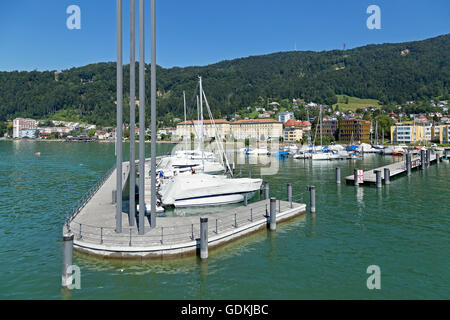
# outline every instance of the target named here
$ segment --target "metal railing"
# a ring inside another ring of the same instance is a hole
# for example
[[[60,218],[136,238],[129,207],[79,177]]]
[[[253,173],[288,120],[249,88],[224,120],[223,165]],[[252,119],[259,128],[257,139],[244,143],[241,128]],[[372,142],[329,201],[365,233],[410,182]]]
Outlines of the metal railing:
[[[123,228],[123,233],[116,233],[114,227],[100,227],[76,222],[72,223],[72,230],[76,240],[81,240],[92,244],[109,245],[124,247],[143,247],[179,244],[185,242],[196,241],[200,236],[200,221],[181,225],[167,226],[163,226],[152,229],[145,228],[145,235],[138,235],[137,227]],[[268,219],[270,215],[270,199],[267,200],[255,206],[254,204],[247,207],[240,207],[226,216],[209,216],[208,236],[216,236],[243,226],[250,226],[252,223],[262,219]],[[277,213],[292,209],[291,203],[278,199],[276,206]],[[292,198],[303,199],[303,193]]]
[[[96,182],[96,184],[89,189],[88,192],[83,195],[72,208],[71,214],[67,217],[66,222],[67,223],[68,223],[72,222],[75,218],[85,206],[92,198],[103,185],[110,177],[116,168],[116,164],[113,167],[109,169],[107,173],[103,175],[103,177]]]

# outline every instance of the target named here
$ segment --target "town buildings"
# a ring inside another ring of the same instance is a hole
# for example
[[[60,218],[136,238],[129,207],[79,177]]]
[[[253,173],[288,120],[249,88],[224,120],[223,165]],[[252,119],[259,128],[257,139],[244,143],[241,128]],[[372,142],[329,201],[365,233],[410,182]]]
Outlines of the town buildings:
[[[38,122],[33,119],[17,118],[13,120],[13,138],[34,138],[35,136],[35,130],[36,132]]]
[[[292,143],[298,142],[302,140],[304,136],[309,137],[311,136],[311,123],[307,121],[302,121],[288,120],[282,125],[284,126],[283,137],[285,142],[294,142]]]

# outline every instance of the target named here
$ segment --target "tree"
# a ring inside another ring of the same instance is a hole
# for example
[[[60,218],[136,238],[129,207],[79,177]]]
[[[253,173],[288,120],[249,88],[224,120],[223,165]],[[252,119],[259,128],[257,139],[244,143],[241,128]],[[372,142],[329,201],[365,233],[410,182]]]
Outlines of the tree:
[[[390,135],[390,129],[394,124],[394,122],[392,118],[387,115],[383,114],[381,114],[375,117],[375,120],[378,124],[378,133],[380,133],[384,131],[384,135],[385,137],[389,137]]]
[[[88,133],[88,136],[91,137],[95,136],[95,129],[90,129]]]

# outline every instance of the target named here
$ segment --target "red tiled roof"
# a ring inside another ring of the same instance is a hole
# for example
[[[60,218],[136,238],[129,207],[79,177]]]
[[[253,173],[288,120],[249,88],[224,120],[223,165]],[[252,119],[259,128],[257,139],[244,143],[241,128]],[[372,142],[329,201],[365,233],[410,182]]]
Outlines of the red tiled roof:
[[[249,123],[247,124],[256,123],[280,123],[280,124],[282,123],[274,119],[249,119],[247,120],[239,120],[229,123],[232,124],[244,124]]]
[[[296,121],[291,119],[291,120],[286,121],[284,124],[285,127],[304,127],[311,126],[311,123],[308,121]]]

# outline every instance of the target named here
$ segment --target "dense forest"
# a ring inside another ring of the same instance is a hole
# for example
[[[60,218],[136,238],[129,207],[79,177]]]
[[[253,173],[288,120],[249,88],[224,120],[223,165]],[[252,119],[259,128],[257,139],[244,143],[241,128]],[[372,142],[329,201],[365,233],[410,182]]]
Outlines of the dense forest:
[[[183,118],[183,90],[187,92],[188,103],[193,106],[199,74],[203,77],[204,88],[215,117],[223,117],[248,106],[254,106],[261,98],[282,99],[302,98],[306,100],[331,105],[337,102],[336,93],[355,97],[377,99],[383,103],[403,103],[408,100],[422,100],[438,96],[449,96],[450,68],[450,34],[421,41],[395,44],[370,45],[349,50],[338,50],[319,52],[284,52],[225,61],[203,67],[168,68],[157,67],[158,117],[176,116]],[[19,116],[43,118],[58,114],[68,118],[106,126],[115,124],[116,68],[115,62],[94,64],[62,71],[0,72],[0,122]],[[129,105],[129,66],[124,66],[124,104]],[[147,108],[149,116],[150,73],[146,72]]]

